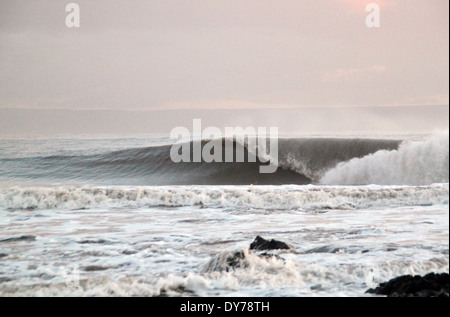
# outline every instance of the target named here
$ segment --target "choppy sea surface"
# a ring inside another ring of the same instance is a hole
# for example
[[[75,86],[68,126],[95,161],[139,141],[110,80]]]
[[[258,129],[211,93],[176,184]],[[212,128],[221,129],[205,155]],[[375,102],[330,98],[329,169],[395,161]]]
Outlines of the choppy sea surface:
[[[357,137],[302,136],[279,138],[278,172],[264,177],[258,173],[258,163],[173,163],[168,156],[173,141],[163,136],[141,137],[130,136],[38,138],[4,137],[0,140],[0,296],[368,296],[365,290],[399,275],[449,271],[449,168],[448,132],[437,135],[406,135]],[[289,251],[276,251],[277,257],[261,257],[246,249],[257,235],[283,241],[293,248]],[[227,269],[226,255],[244,249],[247,264],[235,269]],[[244,144],[246,152],[253,151]]]

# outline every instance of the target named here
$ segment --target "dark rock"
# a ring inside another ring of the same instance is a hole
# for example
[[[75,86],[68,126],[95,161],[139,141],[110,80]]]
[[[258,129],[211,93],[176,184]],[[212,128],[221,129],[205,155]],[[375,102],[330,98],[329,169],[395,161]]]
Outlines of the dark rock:
[[[254,253],[248,253],[242,249],[238,251],[228,252],[223,252],[212,258],[207,265],[203,268],[202,273],[219,272],[229,272],[238,269],[245,269],[250,267],[250,262],[247,255]],[[253,254],[262,259],[269,260],[275,259],[284,262],[286,261],[283,258],[277,255],[265,252],[257,255]]]
[[[251,254],[263,259],[268,260],[274,259],[286,262],[283,258],[278,255],[267,252],[260,252],[256,253],[252,251],[288,250],[292,249],[285,243],[280,241],[272,240],[268,241],[258,236],[256,238],[250,246],[249,251],[243,250],[228,252],[222,252],[211,259],[207,265],[202,270],[203,273],[230,271],[241,268],[247,268],[251,265],[247,256]]]
[[[0,259],[4,257],[7,257],[8,255],[9,254],[1,253],[0,254]]]
[[[291,249],[286,243],[272,239],[273,240],[266,240],[259,236],[257,236],[250,246],[250,250],[262,251],[269,250],[284,250]]]
[[[226,271],[228,272],[230,268],[234,269],[244,267],[244,268],[249,266],[248,261],[247,261],[245,253],[242,251],[237,251],[237,252],[230,254],[226,259],[227,266]]]
[[[384,283],[381,283],[376,289],[369,289],[366,293],[381,295],[385,295],[391,297],[449,297],[449,274],[445,273],[439,274],[431,273],[422,277],[420,276],[415,276],[407,275],[398,277]]]
[[[202,271],[204,273],[217,272],[228,272],[240,268],[247,268],[249,265],[249,263],[246,256],[246,252],[242,250],[238,251],[228,252],[223,252],[219,254],[212,258]]]

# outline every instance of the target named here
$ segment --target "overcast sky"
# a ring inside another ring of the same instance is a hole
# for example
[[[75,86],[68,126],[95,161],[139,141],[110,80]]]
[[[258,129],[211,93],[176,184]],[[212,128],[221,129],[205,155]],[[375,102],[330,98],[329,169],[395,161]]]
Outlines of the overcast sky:
[[[281,117],[286,108],[428,105],[449,105],[449,1],[445,0],[237,0],[77,0],[81,10],[81,28],[69,28],[65,25],[67,0],[9,0],[0,2],[0,109],[13,108],[91,110],[105,109],[124,110],[215,109],[276,109]],[[381,8],[381,28],[366,27],[366,3],[377,2]]]

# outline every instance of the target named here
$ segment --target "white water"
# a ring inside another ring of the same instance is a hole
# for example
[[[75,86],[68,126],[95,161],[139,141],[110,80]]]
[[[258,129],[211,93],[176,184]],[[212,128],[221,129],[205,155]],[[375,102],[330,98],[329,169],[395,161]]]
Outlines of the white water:
[[[325,183],[342,184],[373,183],[398,185],[326,186],[174,186],[169,187],[105,186],[61,184],[26,184],[9,181],[0,187],[0,296],[155,296],[159,295],[232,296],[364,296],[366,290],[379,283],[404,274],[425,274],[431,272],[449,272],[449,217],[448,140],[445,136],[425,141],[405,142],[398,151],[383,151],[338,165],[321,180]],[[5,142],[8,146],[1,149],[4,157],[47,155],[50,150],[59,155],[104,151],[108,152],[109,140],[68,142],[59,140],[56,145],[53,141],[41,141],[41,149],[32,140],[23,143]],[[284,241],[294,248],[296,252],[277,252],[280,258],[264,259],[247,252],[248,267],[222,272],[224,255],[239,250],[245,250],[257,235]],[[135,141],[119,140],[113,149],[148,145],[149,141]],[[74,151],[71,144],[79,143],[81,148]],[[68,149],[60,149],[65,143]]]
[[[448,271],[448,232],[448,183],[429,187],[326,187],[278,186],[156,189],[152,188],[128,188],[111,190],[90,188],[88,192],[91,197],[86,201],[84,189],[74,188],[70,195],[61,193],[61,188],[15,189],[6,204],[3,199],[0,214],[0,254],[6,255],[0,259],[0,296],[19,295],[129,296],[182,295],[215,296],[363,296],[366,289],[378,283],[403,274],[421,274]],[[284,260],[275,259],[267,260],[252,254],[248,255],[249,267],[226,273],[208,269],[208,261],[224,252],[246,249],[257,235],[284,241],[292,245],[296,252],[278,253]],[[35,239],[24,238],[16,241],[6,239],[33,235]],[[177,199],[185,202],[185,206],[172,207]],[[10,209],[34,205],[35,210]],[[46,196],[36,204],[36,192]],[[4,199],[9,189],[2,189]],[[134,196],[137,192],[141,192],[141,199]],[[309,200],[311,205],[300,206]],[[83,205],[88,209],[80,210]]]
[[[361,184],[368,184],[391,185],[395,184],[412,185],[423,185],[435,183],[449,182],[449,134],[440,136],[436,136],[430,140],[422,141],[407,141],[401,144],[398,150],[390,151],[383,150],[361,158],[357,158],[339,164],[334,168],[325,173],[320,182],[324,184],[356,185]]]
[[[449,183],[426,186],[380,186],[376,185],[366,186],[316,186],[312,185],[302,186],[293,185],[277,186],[186,186],[122,187],[68,186],[12,187],[0,189],[0,206],[9,210],[81,209],[104,208],[127,208],[192,206],[203,207],[234,208],[243,212],[251,212],[255,209],[311,211],[319,212],[323,210],[334,209],[349,209],[380,208],[390,206],[406,206],[448,204],[449,198]]]

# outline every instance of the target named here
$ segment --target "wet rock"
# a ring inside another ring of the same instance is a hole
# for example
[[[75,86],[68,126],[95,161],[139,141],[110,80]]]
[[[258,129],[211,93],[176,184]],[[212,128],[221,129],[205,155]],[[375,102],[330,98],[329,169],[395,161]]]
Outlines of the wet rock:
[[[449,274],[445,273],[439,274],[431,273],[424,276],[416,276],[406,275],[395,278],[385,283],[381,283],[376,289],[369,289],[366,293],[381,295],[385,295],[389,297],[449,297]]]
[[[284,242],[273,240],[266,240],[258,236],[249,247],[249,250],[229,251],[222,252],[211,259],[202,271],[203,273],[216,272],[227,272],[241,268],[247,268],[250,266],[249,255],[253,255],[266,260],[276,259],[285,262],[285,260],[277,254],[273,254],[269,252],[259,252],[259,251],[282,250],[291,250],[291,248]]]
[[[266,240],[259,236],[257,236],[254,241],[250,244],[250,250],[262,251],[271,250],[286,250],[291,249],[286,243],[272,239],[273,240]]]
[[[238,251],[231,254],[227,257],[226,258],[226,265],[227,263],[226,271],[228,272],[230,267],[231,268],[236,269],[234,268],[248,267],[248,262],[246,258],[246,255],[244,251]]]
[[[245,251],[241,250],[239,251],[223,252],[212,258],[203,270],[203,273],[218,272],[228,272],[235,269],[242,268],[248,268],[249,264]]]

